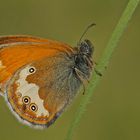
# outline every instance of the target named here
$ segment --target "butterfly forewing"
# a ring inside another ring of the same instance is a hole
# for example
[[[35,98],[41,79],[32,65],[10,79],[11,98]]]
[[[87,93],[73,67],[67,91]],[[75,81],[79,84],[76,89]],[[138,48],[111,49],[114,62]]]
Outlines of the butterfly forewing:
[[[0,88],[3,93],[4,93],[6,83],[12,75],[18,69],[26,64],[39,59],[46,57],[51,57],[55,56],[61,52],[69,54],[73,53],[73,49],[70,47],[61,43],[54,41],[42,39],[34,38],[35,37],[30,38],[25,36],[7,36],[9,37],[4,37],[0,38],[0,43],[2,43],[0,46]],[[26,45],[25,43],[26,41]]]

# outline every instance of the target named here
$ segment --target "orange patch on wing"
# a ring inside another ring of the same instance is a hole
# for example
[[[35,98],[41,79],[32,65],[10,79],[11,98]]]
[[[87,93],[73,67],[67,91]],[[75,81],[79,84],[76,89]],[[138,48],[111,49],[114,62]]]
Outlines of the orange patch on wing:
[[[1,60],[4,67],[1,69],[0,70],[0,84],[4,84],[18,68],[35,60],[42,59],[40,58],[47,57],[52,57],[62,52],[68,52],[66,53],[73,52],[73,49],[69,46],[65,44],[54,41],[42,39],[32,38],[31,39],[26,37],[18,38],[17,41],[24,41],[20,43],[22,44],[15,44],[12,46],[10,46],[11,45],[10,43],[17,43],[15,42],[16,38],[12,37],[11,38],[11,42],[9,37],[6,41],[6,38],[5,41],[6,43],[3,42],[3,44],[9,43],[9,46],[7,47],[8,46],[0,48],[0,62]],[[28,44],[24,44],[27,40]],[[1,37],[0,39],[0,44],[1,42]],[[41,43],[36,43],[39,42]],[[8,41],[9,39],[9,42]]]

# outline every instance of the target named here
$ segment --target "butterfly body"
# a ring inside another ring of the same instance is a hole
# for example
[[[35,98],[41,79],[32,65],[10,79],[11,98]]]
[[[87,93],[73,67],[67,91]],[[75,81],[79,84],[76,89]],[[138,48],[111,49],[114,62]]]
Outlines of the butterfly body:
[[[40,127],[42,128],[47,127],[53,123],[70,103],[78,92],[80,88],[90,77],[94,66],[92,61],[93,47],[90,41],[86,40],[80,43],[78,47],[72,48],[71,46],[58,42],[50,40],[38,38],[27,36],[10,36],[8,37],[1,37],[0,40],[0,89],[2,93],[5,97],[11,109],[16,116],[21,120],[34,127]]]

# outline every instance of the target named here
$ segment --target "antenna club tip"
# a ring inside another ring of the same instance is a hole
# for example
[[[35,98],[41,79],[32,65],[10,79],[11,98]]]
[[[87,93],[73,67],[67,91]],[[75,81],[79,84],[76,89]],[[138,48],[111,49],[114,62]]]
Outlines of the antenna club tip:
[[[93,23],[88,26],[90,27],[97,25],[95,24],[97,23]]]
[[[89,25],[85,30],[80,38],[78,43],[81,42],[82,39],[84,35],[85,35],[89,28],[90,28],[96,25],[97,24],[93,23]]]

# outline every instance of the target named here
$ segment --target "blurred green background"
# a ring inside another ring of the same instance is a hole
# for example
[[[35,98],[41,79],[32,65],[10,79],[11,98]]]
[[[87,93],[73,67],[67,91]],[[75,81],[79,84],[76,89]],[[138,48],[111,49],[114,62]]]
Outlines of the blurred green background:
[[[105,73],[102,77],[102,79],[95,92],[79,125],[74,134],[73,140],[86,140],[84,139],[93,140],[140,140],[140,61],[140,6],[138,6],[123,36],[120,41],[116,50]],[[98,62],[99,59],[107,43],[116,24],[128,1],[129,0],[105,0],[107,1],[99,0],[0,0],[0,35],[28,34],[65,42],[73,46],[75,46],[82,33],[87,25],[94,22],[98,25],[90,30],[85,37],[91,40],[95,47],[94,59]],[[62,140],[66,137],[67,131],[71,123],[75,116],[74,114],[78,107],[80,101],[85,95],[80,94],[68,109],[55,123],[55,124],[44,130],[35,130],[19,123],[9,110],[3,98],[0,96],[0,139],[9,140]]]

